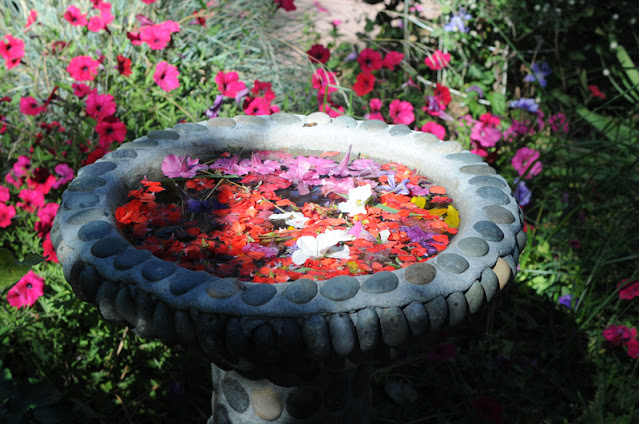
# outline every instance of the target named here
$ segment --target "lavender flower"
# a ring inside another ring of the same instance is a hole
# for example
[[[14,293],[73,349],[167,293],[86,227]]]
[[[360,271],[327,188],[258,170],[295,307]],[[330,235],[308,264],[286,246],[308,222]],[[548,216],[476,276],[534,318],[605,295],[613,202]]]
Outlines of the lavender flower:
[[[224,97],[225,96],[220,94],[218,95],[217,95],[212,106],[205,111],[205,115],[209,118],[212,118],[217,117],[222,105]]]
[[[515,190],[513,194],[520,206],[525,206],[530,203],[532,192],[526,185],[524,181],[522,181],[518,178],[514,181],[516,185]]]
[[[532,113],[536,113],[539,109],[539,105],[535,101],[534,99],[530,98],[521,98],[510,102],[510,108],[517,108],[525,110]]]
[[[531,82],[538,81],[541,87],[546,87],[547,83],[545,77],[551,74],[552,72],[549,66],[546,62],[543,62],[540,67],[537,63],[533,64],[531,69],[532,73],[523,78],[525,82]]]
[[[208,169],[210,166],[203,164],[199,164],[199,158],[192,159],[190,156],[177,156],[172,154],[165,157],[162,163],[161,168],[164,175],[170,178],[193,178],[199,170]]]
[[[471,15],[466,13],[466,11],[464,8],[460,8],[457,13],[453,12],[449,22],[442,28],[446,31],[451,32],[457,31],[466,33],[469,32],[469,28],[466,26],[466,22],[472,19]]]
[[[406,186],[410,179],[404,179],[398,184],[396,184],[395,179],[395,174],[390,173],[385,171],[383,171],[378,174],[379,176],[384,175],[388,175],[388,181],[389,185],[381,185],[377,187],[378,189],[395,193],[403,195],[407,195],[410,194],[410,190]]]

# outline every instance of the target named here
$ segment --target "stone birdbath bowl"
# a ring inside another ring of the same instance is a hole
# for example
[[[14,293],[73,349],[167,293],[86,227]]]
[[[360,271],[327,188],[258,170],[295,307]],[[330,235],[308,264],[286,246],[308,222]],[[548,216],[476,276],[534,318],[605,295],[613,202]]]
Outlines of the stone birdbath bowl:
[[[446,327],[454,327],[482,309],[515,275],[519,255],[525,244],[520,210],[506,181],[478,156],[468,153],[455,141],[441,142],[430,134],[413,131],[405,125],[388,125],[378,120],[358,121],[344,115],[334,119],[320,112],[306,116],[280,113],[269,116],[241,116],[211,119],[207,122],[177,124],[171,129],[155,131],[122,146],[80,170],[65,192],[50,235],[66,277],[79,299],[95,304],[105,319],[124,322],[140,335],[198,352],[212,363],[213,390],[211,423],[308,422],[354,423],[367,422],[370,405],[369,381],[372,361],[390,361],[395,351]],[[395,161],[414,169],[448,191],[461,219],[458,232],[446,249],[432,259],[391,272],[384,271],[362,276],[341,276],[322,281],[304,279],[278,284],[255,284],[184,269],[133,247],[117,229],[113,213],[143,176],[160,180],[162,160],[169,154],[196,157],[205,162],[230,149],[286,151],[309,155],[324,151],[346,151],[351,144],[353,158],[359,154],[384,162]]]

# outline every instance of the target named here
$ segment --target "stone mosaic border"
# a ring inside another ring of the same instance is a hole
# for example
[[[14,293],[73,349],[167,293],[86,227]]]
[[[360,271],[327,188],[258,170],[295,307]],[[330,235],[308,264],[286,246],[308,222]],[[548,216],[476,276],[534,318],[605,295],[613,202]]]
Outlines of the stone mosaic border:
[[[258,348],[262,359],[270,354],[276,363],[277,349],[292,348],[318,360],[399,346],[418,336],[449,326],[455,326],[487,304],[514,277],[519,255],[526,243],[521,212],[506,181],[478,156],[463,150],[455,141],[441,142],[429,133],[415,132],[405,125],[388,125],[378,120],[358,121],[344,115],[334,119],[320,112],[306,116],[280,113],[269,116],[241,116],[211,119],[207,122],[177,124],[171,129],[155,131],[122,146],[81,170],[65,191],[50,235],[65,275],[80,299],[96,304],[105,319],[128,322],[142,336],[159,338],[166,343],[200,347],[210,358],[239,358]],[[448,191],[461,218],[459,232],[448,247],[434,259],[395,271],[355,277],[342,276],[319,282],[306,279],[272,285],[239,282],[234,278],[220,278],[180,268],[132,247],[115,226],[114,210],[125,201],[126,194],[142,177],[161,178],[159,164],[167,154],[188,155],[207,161],[218,152],[243,147],[247,150],[290,150],[301,154],[330,150],[345,152],[351,144],[353,158],[359,154],[386,161],[395,160],[417,170]]]

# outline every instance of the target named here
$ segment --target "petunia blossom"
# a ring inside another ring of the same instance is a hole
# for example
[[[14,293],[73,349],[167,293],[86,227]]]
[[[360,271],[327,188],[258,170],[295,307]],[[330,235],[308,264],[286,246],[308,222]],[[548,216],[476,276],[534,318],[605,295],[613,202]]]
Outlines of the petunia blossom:
[[[36,302],[39,297],[43,295],[44,289],[44,279],[32,271],[30,271],[20,279],[7,293],[7,300],[10,305],[16,308],[31,306]]]
[[[382,65],[382,57],[380,53],[372,49],[368,48],[362,51],[359,55],[357,60],[363,73],[370,73],[377,70],[381,69]]]
[[[153,76],[154,81],[159,85],[162,90],[169,92],[179,87],[180,85],[178,78],[179,74],[177,67],[169,64],[165,61],[162,61],[157,64],[156,69]]]
[[[515,190],[513,194],[519,205],[523,207],[529,204],[532,196],[532,192],[527,186],[524,181],[520,181],[517,177],[514,182],[515,182],[516,186]]]
[[[358,214],[366,214],[367,212],[365,206],[368,201],[373,195],[371,184],[365,184],[349,190],[348,195],[348,200],[345,202],[341,202],[337,205],[340,211],[348,214],[352,217]]]
[[[536,160],[541,156],[539,152],[527,147],[521,147],[512,159],[512,165],[518,172],[520,176],[524,176],[526,173],[525,179],[529,179],[541,172],[542,168],[542,163]]]
[[[395,124],[400,124],[409,125],[415,120],[415,116],[413,110],[413,106],[410,102],[406,101],[402,101],[397,98],[390,103],[389,108],[389,113]]]
[[[313,44],[310,49],[306,52],[310,60],[324,64],[326,64],[330,58],[330,51],[325,47],[321,44]]]
[[[17,201],[16,206],[23,209],[27,212],[32,213],[45,205],[45,201],[43,193],[37,190],[23,189],[17,196],[22,200],[18,202]]]
[[[0,202],[0,228],[6,228],[11,225],[11,221],[16,214],[16,208],[12,205],[8,205],[4,203]]]
[[[435,122],[430,121],[426,123],[421,127],[421,131],[433,134],[440,140],[444,140],[446,133],[445,127]]]
[[[99,66],[99,62],[89,56],[77,56],[72,59],[66,69],[69,74],[74,80],[79,81],[94,81]]]
[[[547,87],[547,82],[545,77],[551,74],[552,72],[549,66],[545,61],[541,65],[534,63],[531,68],[532,73],[525,76],[523,81],[529,82],[533,82],[538,81],[541,87]]]
[[[361,73],[356,76],[356,81],[353,86],[353,89],[358,96],[362,96],[369,93],[373,90],[375,83],[375,77],[370,73]]]
[[[99,136],[99,141],[102,146],[106,148],[115,142],[123,142],[125,138],[127,129],[125,124],[112,116],[103,120],[96,125],[95,129]]]
[[[86,101],[86,114],[98,121],[100,121],[109,116],[113,115],[116,111],[116,104],[112,95],[108,94],[98,94],[97,90],[92,90],[88,95]]]
[[[180,30],[178,23],[173,21],[166,21],[161,23],[143,26],[140,30],[140,40],[143,42],[148,44],[151,50],[160,50],[165,48],[171,40],[171,34]]]
[[[230,72],[224,73],[223,71],[219,71],[215,78],[219,90],[221,94],[227,97],[234,98],[239,91],[246,89],[245,83],[239,80],[238,74],[235,72]]]
[[[617,284],[617,286],[619,289],[619,298],[629,300],[635,297],[639,297],[639,280],[627,283],[626,280],[624,280]]]
[[[432,70],[440,70],[448,66],[451,60],[451,53],[444,53],[437,49],[433,54],[424,59],[424,64]]]
[[[252,99],[248,105],[244,108],[244,112],[248,115],[271,115],[270,105],[270,101],[269,101],[262,97],[257,97]]]
[[[8,187],[0,185],[0,203],[4,203],[8,201],[10,198],[10,191]]]
[[[87,15],[81,13],[80,9],[75,6],[69,5],[67,9],[63,16],[64,19],[68,21],[71,25],[76,26],[85,27],[88,23],[86,17]]]
[[[389,51],[385,56],[382,62],[382,66],[392,71],[394,70],[396,66],[400,64],[404,57],[404,54],[396,51]]]
[[[534,99],[530,98],[521,98],[510,102],[510,108],[517,108],[525,110],[529,112],[534,113],[539,109],[539,105],[535,101]]]
[[[128,58],[120,54],[118,55],[117,56],[117,60],[118,64],[116,68],[120,74],[126,77],[130,76],[132,73],[131,65],[132,63],[131,59]]]
[[[335,74],[322,68],[317,68],[311,79],[311,84],[314,89],[318,89],[318,96],[320,93],[323,98],[326,95],[331,92],[337,91]]]
[[[339,243],[352,240],[353,236],[348,234],[348,230],[327,230],[316,237],[310,236],[303,236],[297,239],[296,244],[297,250],[293,251],[292,260],[295,265],[303,265],[307,259],[321,257],[325,256],[331,258],[346,259],[350,258],[349,247],[345,245],[337,246]]]
[[[20,39],[14,37],[10,34],[6,34],[4,38],[8,41],[0,41],[0,56],[8,62],[21,59],[24,55],[24,41]]]
[[[74,173],[73,169],[66,164],[62,163],[55,166],[54,171],[60,176],[52,186],[54,188],[58,188],[71,181],[74,177]]]
[[[588,85],[588,88],[592,95],[592,96],[603,100],[604,99],[606,98],[606,95],[601,91],[597,85]]]
[[[207,169],[210,167],[204,164],[200,164],[198,158],[193,159],[188,156],[179,156],[172,154],[165,157],[160,168],[166,177],[173,178],[193,178],[199,170]]]
[[[274,0],[274,3],[278,5],[278,8],[281,8],[288,12],[293,11],[297,9],[294,3],[294,0]]]
[[[636,337],[637,332],[635,328],[631,329],[628,327],[623,325],[619,326],[611,325],[603,330],[603,337],[614,346],[618,346],[622,343],[632,338]]]
[[[23,114],[27,115],[36,116],[43,112],[47,108],[43,105],[38,105],[37,101],[31,95],[26,97],[22,97],[20,101],[20,110]]]

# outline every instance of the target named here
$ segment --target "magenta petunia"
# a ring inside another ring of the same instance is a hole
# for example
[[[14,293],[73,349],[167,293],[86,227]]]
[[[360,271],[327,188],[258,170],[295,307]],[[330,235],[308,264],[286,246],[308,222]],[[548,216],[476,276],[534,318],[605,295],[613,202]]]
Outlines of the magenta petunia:
[[[627,350],[627,355],[634,359],[635,359],[639,358],[639,341],[633,338],[633,339],[628,340],[626,344]]]
[[[8,187],[4,186],[0,186],[0,203],[4,203],[8,201],[10,198],[10,191]]]
[[[330,58],[330,52],[327,48],[320,44],[314,44],[306,53],[312,61],[318,62],[323,64],[327,63]]]
[[[478,143],[485,148],[494,147],[500,139],[502,134],[500,130],[491,126],[486,125],[482,122],[478,122],[473,126],[471,130],[471,134],[470,139]]]
[[[451,60],[451,53],[444,53],[437,49],[433,54],[427,57],[424,61],[426,66],[433,70],[440,70],[448,66]]]
[[[270,115],[270,102],[262,97],[256,97],[248,104],[246,108],[244,108],[244,112],[248,115]]]
[[[204,164],[199,164],[199,158],[193,159],[188,156],[179,156],[171,154],[166,157],[165,158],[162,163],[161,168],[165,176],[172,178],[193,178],[199,170],[209,169],[209,166]]]
[[[7,61],[20,60],[24,55],[24,41],[20,39],[14,37],[10,34],[6,34],[4,38],[8,41],[0,41],[0,56]]]
[[[619,326],[611,325],[603,330],[603,337],[610,343],[614,346],[618,346],[630,339],[636,337],[637,332],[635,328],[631,329],[628,327],[623,325]]]
[[[48,261],[58,263],[58,260],[56,252],[51,241],[51,237],[50,233],[48,234],[47,234],[44,240],[42,245],[43,249],[43,256],[47,262]]]
[[[294,0],[274,0],[274,4],[278,4],[278,8],[282,8],[286,11],[288,12],[293,11],[297,9],[295,5],[294,4]]]
[[[375,76],[370,73],[361,73],[356,76],[356,81],[353,86],[353,90],[358,96],[362,96],[368,94],[373,90],[375,83]]]
[[[147,26],[143,26],[140,30],[140,39],[144,42],[148,44],[151,50],[160,50],[166,47],[171,40],[171,34],[168,29],[161,25],[149,25]]]
[[[369,73],[381,69],[382,65],[382,57],[380,53],[372,49],[368,48],[362,51],[359,55],[357,60],[363,73]]]
[[[536,160],[541,156],[539,152],[527,147],[521,147],[512,159],[512,165],[518,172],[520,176],[524,176],[526,173],[525,179],[529,179],[541,172],[542,168],[542,163]]]
[[[73,169],[66,164],[62,163],[55,166],[54,171],[60,176],[53,185],[53,188],[58,188],[71,181],[74,177],[74,173]]]
[[[337,91],[335,74],[322,68],[317,68],[311,79],[311,83],[313,88],[319,90],[318,95],[324,96],[331,92]]]
[[[24,189],[17,195],[22,201],[17,202],[16,206],[23,209],[27,212],[33,213],[38,209],[44,206],[45,202],[44,195],[43,193],[37,190]]]
[[[238,93],[238,92],[246,89],[245,83],[239,80],[238,74],[235,72],[230,72],[224,73],[223,71],[219,71],[215,78],[219,90],[221,94],[227,97],[234,98]]]
[[[12,205],[7,205],[4,203],[0,203],[0,228],[5,228],[11,225],[11,220],[16,214],[16,208]]]
[[[100,145],[107,148],[114,142],[123,142],[125,138],[127,129],[125,124],[114,117],[110,117],[103,120],[96,125],[95,129],[100,138],[99,141]]]
[[[7,300],[10,305],[16,308],[31,306],[35,303],[38,298],[43,295],[44,285],[44,279],[32,271],[30,271],[25,275],[11,288],[7,294]]]
[[[82,98],[86,96],[92,92],[93,91],[90,87],[85,84],[81,83],[73,83],[72,86],[73,90],[73,95],[78,96],[76,97]]]
[[[67,10],[63,16],[64,19],[68,21],[71,25],[75,26],[79,26],[83,27],[87,25],[88,22],[86,18],[86,14],[82,14],[79,8],[75,7],[77,6],[70,5]]]
[[[390,103],[389,108],[389,114],[393,120],[394,124],[401,124],[408,125],[415,120],[415,116],[413,110],[413,106],[410,102],[406,101],[402,101],[397,98]]]
[[[98,94],[97,90],[93,90],[88,95],[86,101],[86,113],[98,121],[100,121],[109,116],[113,115],[116,110],[116,104],[112,95],[108,94]]]
[[[77,56],[72,59],[66,69],[70,76],[77,81],[94,81],[99,66],[99,62],[93,59],[89,56]]]
[[[617,284],[617,286],[619,289],[619,298],[629,300],[635,297],[639,297],[639,280],[631,282],[625,282],[628,280],[624,280]]]
[[[179,87],[180,85],[178,78],[179,72],[175,66],[168,64],[165,60],[157,64],[153,79],[164,91],[169,92]]]
[[[20,101],[20,110],[23,114],[27,115],[36,116],[43,112],[46,108],[45,106],[41,106],[37,103],[36,99],[31,96],[26,97],[22,97]]]
[[[433,134],[440,140],[444,140],[446,133],[445,128],[441,125],[431,121],[430,121],[426,123],[421,127],[421,131]]]
[[[400,64],[404,57],[404,54],[396,51],[391,51],[387,53],[382,62],[382,66],[393,71],[396,66]]]

